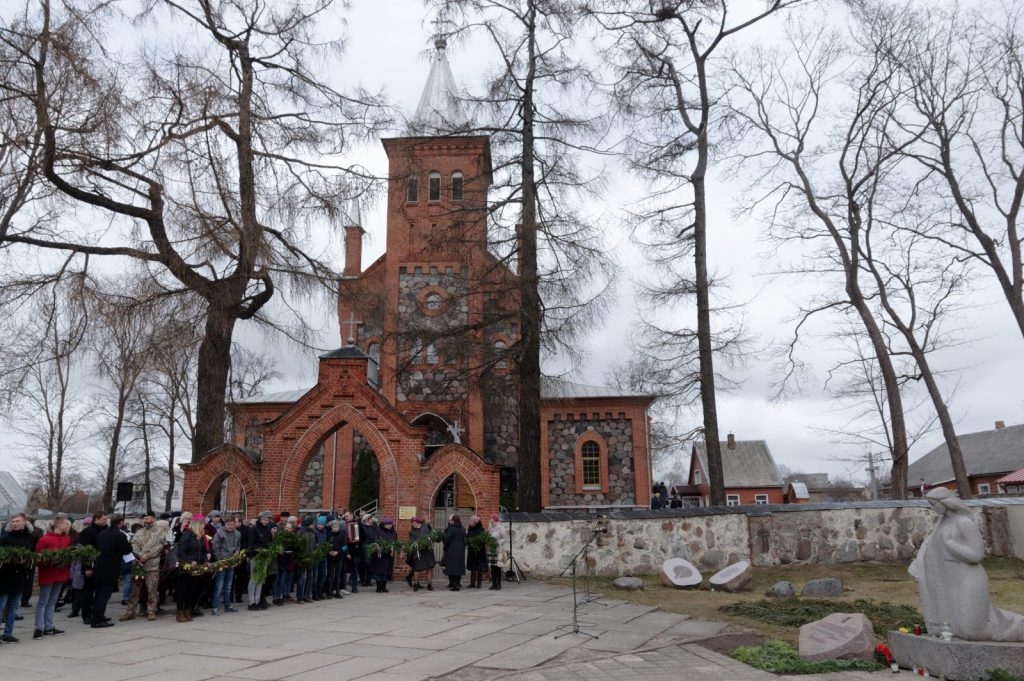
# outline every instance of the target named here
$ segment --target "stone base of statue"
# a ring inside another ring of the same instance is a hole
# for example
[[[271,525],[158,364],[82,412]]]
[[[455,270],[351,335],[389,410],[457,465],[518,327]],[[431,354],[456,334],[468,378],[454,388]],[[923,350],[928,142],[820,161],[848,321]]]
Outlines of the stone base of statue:
[[[906,634],[893,631],[888,635],[888,645],[895,661],[903,668],[924,667],[931,677],[943,676],[950,681],[967,681],[989,677],[992,670],[1004,670],[1018,677],[1024,676],[1024,643],[1006,643],[986,641],[965,641],[957,639],[946,641],[933,636]]]

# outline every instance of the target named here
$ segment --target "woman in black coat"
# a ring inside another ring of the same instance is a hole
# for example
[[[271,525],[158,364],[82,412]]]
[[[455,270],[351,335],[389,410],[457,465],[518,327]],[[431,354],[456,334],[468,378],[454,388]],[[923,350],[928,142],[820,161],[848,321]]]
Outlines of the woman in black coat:
[[[426,589],[433,592],[432,581],[433,572],[436,562],[432,542],[420,541],[430,537],[432,530],[429,524],[425,523],[423,518],[415,517],[412,521],[409,537],[410,541],[427,545],[423,547],[417,546],[410,551],[407,562],[410,568],[413,584],[413,590],[417,591],[422,588],[421,579],[426,581]]]
[[[373,550],[368,547],[368,568],[371,578],[376,582],[376,593],[388,593],[387,584],[388,576],[392,570],[393,552],[388,552]],[[374,542],[386,543],[397,541],[398,537],[392,518],[384,518],[380,525],[375,529]]]
[[[443,560],[445,573],[449,579],[449,590],[456,591],[461,590],[461,577],[466,573],[466,534],[461,522],[460,516],[456,514],[451,516],[450,522],[444,533],[442,541],[444,552]]]
[[[469,588],[480,588],[484,575],[489,569],[486,544],[474,542],[471,546],[468,540],[475,537],[486,535],[480,516],[474,515],[470,517],[467,532],[467,570],[470,574],[471,579]]]
[[[188,572],[186,565],[200,565],[206,563],[207,555],[205,540],[205,523],[200,520],[195,520],[182,533],[177,545],[178,560],[181,566],[177,573],[175,588],[176,616],[176,622],[187,622],[192,621],[192,609],[195,591],[198,587],[202,577],[194,577]]]

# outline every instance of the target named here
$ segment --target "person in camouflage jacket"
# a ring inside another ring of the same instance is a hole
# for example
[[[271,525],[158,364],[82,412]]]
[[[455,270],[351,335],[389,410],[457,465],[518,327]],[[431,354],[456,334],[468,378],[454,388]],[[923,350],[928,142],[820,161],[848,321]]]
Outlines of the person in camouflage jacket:
[[[147,619],[151,621],[157,618],[159,594],[159,581],[162,551],[166,540],[166,531],[158,526],[153,511],[147,511],[143,517],[143,526],[133,537],[131,543],[137,566],[141,565],[144,571],[144,578],[133,577],[131,590],[126,613],[120,617],[120,621],[130,620],[135,618],[141,595],[142,586],[145,586],[147,598]]]

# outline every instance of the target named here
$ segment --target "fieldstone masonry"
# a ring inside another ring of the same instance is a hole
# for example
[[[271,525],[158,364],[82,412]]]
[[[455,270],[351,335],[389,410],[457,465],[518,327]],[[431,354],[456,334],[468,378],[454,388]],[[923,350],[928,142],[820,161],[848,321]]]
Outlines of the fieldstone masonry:
[[[632,443],[633,439],[632,421],[621,416],[616,418],[570,420],[569,418],[553,421],[548,426],[550,481],[550,505],[591,504],[634,504],[633,477],[634,473]],[[576,492],[575,467],[575,445],[580,436],[591,429],[603,438],[608,448],[608,493],[595,492],[582,494],[582,499]]]
[[[603,509],[600,521],[608,526],[608,533],[598,535],[589,553],[588,566],[594,574],[603,576],[656,575],[667,558],[686,558],[707,575],[739,560],[749,560],[756,566],[802,563],[832,564],[865,561],[907,560],[911,558],[937,519],[925,502],[911,500],[834,505],[774,506],[740,507],[717,513],[709,509],[658,511]],[[513,552],[522,570],[542,576],[556,575],[562,569],[561,558],[575,554],[589,537],[598,519],[592,514],[547,513],[513,515]],[[1006,509],[972,506],[972,511],[986,541],[988,552],[993,555],[1015,555],[1006,524]]]

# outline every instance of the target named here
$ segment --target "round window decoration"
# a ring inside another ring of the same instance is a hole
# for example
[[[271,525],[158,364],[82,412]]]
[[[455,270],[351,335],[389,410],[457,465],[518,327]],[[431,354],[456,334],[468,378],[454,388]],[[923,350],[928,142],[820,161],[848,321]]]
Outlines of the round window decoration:
[[[442,308],[444,304],[444,299],[439,292],[429,292],[424,298],[423,303],[424,309],[430,312],[439,312]]]
[[[428,317],[436,317],[444,314],[450,303],[449,298],[445,289],[438,286],[426,286],[417,293],[416,302],[417,306],[421,313]]]

